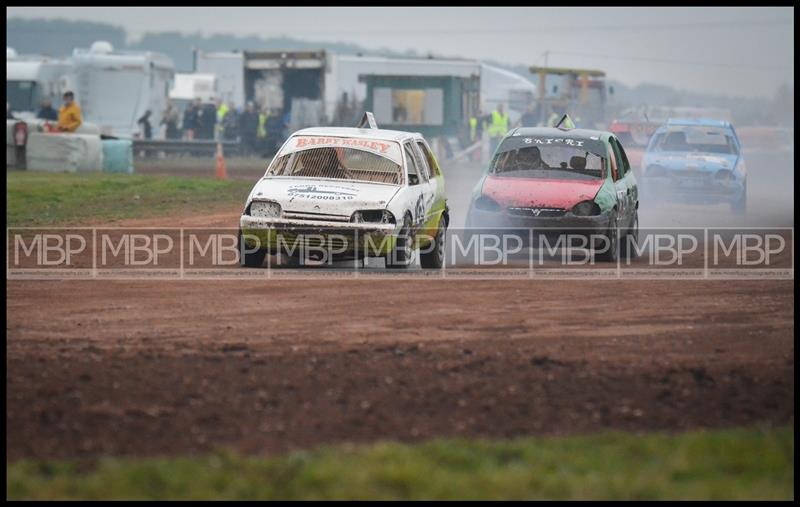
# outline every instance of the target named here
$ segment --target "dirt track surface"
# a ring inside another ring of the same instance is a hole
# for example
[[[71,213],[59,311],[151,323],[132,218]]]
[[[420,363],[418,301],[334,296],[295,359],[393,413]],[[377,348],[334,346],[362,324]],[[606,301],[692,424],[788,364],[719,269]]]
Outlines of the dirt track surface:
[[[794,410],[793,281],[604,281],[405,281],[402,285],[360,281],[175,282],[141,281],[11,281],[7,289],[7,459],[91,456],[110,454],[143,455],[187,454],[226,446],[249,453],[278,452],[333,442],[384,439],[415,440],[441,436],[511,436],[587,432],[603,429],[650,430],[792,422]]]
[[[445,436],[513,437],[522,435],[583,433],[606,429],[675,431],[692,428],[794,423],[794,280],[422,280],[271,280],[153,281],[7,281],[7,460],[82,456],[191,454],[225,446],[249,453],[278,452],[343,441],[366,442],[381,439],[413,441]],[[771,187],[755,188],[750,225],[793,226],[791,190],[776,199],[773,187],[788,179],[783,173],[753,181]],[[643,226],[732,226],[727,210],[675,209],[643,213]],[[126,221],[109,225],[136,227],[235,227],[240,206],[212,213]],[[447,176],[453,214],[462,218],[476,175]],[[791,172],[794,164],[763,164]]]

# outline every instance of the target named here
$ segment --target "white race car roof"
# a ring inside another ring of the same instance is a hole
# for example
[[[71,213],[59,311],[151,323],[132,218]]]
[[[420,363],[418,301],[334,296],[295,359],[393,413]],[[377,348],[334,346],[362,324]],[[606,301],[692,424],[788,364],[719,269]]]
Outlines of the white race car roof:
[[[296,131],[291,135],[295,136],[299,135],[318,136],[346,137],[400,142],[411,139],[418,139],[422,137],[419,133],[381,129],[365,129],[342,127],[313,127]]]

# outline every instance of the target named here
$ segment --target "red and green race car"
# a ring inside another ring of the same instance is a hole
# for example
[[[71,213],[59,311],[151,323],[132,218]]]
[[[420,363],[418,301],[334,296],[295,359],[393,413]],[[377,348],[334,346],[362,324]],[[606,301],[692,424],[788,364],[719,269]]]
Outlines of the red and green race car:
[[[637,182],[620,141],[610,132],[561,127],[551,128],[514,128],[500,143],[487,170],[474,189],[465,225],[467,229],[484,228],[490,229],[503,228],[532,230],[538,235],[582,234],[589,237],[602,238],[605,247],[596,249],[596,257],[602,260],[617,261],[621,255],[634,256],[638,239],[638,216],[639,200]]]

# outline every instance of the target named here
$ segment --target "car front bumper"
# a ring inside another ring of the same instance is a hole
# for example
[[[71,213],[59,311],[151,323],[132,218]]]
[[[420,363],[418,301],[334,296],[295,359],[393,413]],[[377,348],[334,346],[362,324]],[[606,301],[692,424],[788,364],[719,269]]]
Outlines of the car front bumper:
[[[607,233],[610,225],[610,216],[607,211],[595,216],[577,216],[569,212],[557,217],[522,217],[510,215],[504,211],[485,211],[471,207],[469,213],[469,231],[483,234],[490,233],[519,235],[522,239],[534,240],[538,237],[545,236],[551,239],[569,235],[582,236],[602,235]]]
[[[242,215],[240,219],[240,228],[247,248],[255,248],[268,249],[272,254],[281,251],[290,255],[303,255],[309,251],[327,251],[336,256],[349,257],[379,256],[388,254],[395,245],[398,228],[395,224],[340,222],[257,217]]]
[[[649,176],[642,179],[643,190],[652,195],[657,195],[659,199],[679,201],[726,202],[734,201],[741,198],[746,188],[743,181],[736,180],[730,181],[723,181],[717,180],[711,176],[695,176],[691,177],[671,176]]]

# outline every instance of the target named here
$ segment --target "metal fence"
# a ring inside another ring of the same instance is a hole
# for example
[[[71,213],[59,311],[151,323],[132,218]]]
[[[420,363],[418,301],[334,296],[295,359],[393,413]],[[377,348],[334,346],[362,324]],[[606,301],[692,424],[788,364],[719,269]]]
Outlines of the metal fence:
[[[134,157],[142,158],[149,157],[165,156],[178,157],[182,156],[197,157],[212,157],[216,154],[217,145],[221,143],[225,156],[237,156],[241,154],[242,150],[241,143],[237,141],[226,141],[218,142],[214,140],[133,140],[133,147]]]

